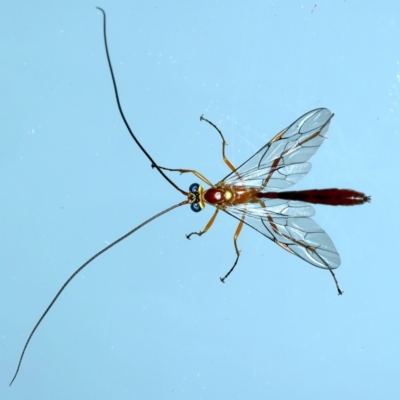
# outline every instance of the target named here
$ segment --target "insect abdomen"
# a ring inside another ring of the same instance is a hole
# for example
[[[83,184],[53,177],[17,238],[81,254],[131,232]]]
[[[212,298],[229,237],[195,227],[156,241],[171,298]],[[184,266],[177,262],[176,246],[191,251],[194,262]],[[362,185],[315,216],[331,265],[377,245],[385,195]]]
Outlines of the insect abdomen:
[[[363,204],[370,201],[370,197],[365,195],[364,193],[359,192],[349,189],[317,189],[313,190],[295,191],[278,192],[256,193],[258,198],[280,199],[301,201],[316,204],[321,204],[337,206],[347,206]]]

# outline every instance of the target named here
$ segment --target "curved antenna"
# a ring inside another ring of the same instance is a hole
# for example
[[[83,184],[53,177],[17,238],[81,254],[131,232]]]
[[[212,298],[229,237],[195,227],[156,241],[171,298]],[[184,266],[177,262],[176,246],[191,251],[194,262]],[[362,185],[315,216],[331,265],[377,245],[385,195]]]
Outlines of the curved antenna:
[[[35,332],[60,295],[77,274],[83,270],[87,266],[98,257],[131,235],[135,232],[143,227],[147,224],[166,213],[178,207],[183,205],[188,204],[188,200],[187,200],[168,208],[157,214],[153,216],[130,231],[119,238],[104,248],[94,255],[76,270],[67,280],[60,289],[44,312],[43,313],[34,327],[31,332],[25,344],[20,357],[16,371],[9,385],[11,386],[18,374],[25,352]]]
[[[106,52],[107,59],[112,79],[115,95],[119,111],[124,123],[133,139],[142,151],[152,163],[152,167],[156,168],[161,175],[174,187],[179,191],[186,196],[188,193],[179,188],[159,167],[137,139],[130,127],[123,112],[122,107],[120,103],[118,91],[116,81],[113,70],[108,48],[106,30],[106,14],[104,10],[99,7],[95,7],[103,13],[103,26],[104,40]]]

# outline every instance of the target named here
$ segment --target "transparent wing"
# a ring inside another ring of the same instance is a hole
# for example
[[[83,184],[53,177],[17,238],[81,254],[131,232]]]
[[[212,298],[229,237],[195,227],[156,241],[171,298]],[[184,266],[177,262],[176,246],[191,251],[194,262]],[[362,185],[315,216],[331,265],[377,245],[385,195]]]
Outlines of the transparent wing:
[[[301,202],[276,199],[264,201],[266,207],[261,207],[259,204],[251,203],[230,207],[223,210],[232,216],[240,220],[245,215],[244,223],[256,230],[291,253],[296,255],[313,265],[320,268],[327,269],[335,269],[341,264],[340,257],[332,241],[325,232],[310,216],[314,215],[314,209],[308,204]]]
[[[300,180],[308,173],[312,165],[306,162],[317,150],[323,142],[328,129],[330,120],[334,115],[326,108],[320,108],[308,112],[294,122],[287,128],[276,135],[273,139],[239,167],[224,178],[221,182],[226,185],[235,186],[268,187],[268,191],[276,191],[284,189],[294,184]]]

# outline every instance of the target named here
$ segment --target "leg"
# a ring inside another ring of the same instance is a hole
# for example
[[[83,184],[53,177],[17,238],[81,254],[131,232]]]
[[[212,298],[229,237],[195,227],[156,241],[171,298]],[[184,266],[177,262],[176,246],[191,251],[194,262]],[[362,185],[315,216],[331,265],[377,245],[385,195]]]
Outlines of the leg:
[[[329,267],[329,270],[333,278],[336,285],[338,291],[338,295],[342,295],[344,293],[340,288],[336,277],[333,271]]]
[[[225,155],[225,148],[227,144],[222,133],[216,125],[207,119],[203,117],[203,114],[200,118],[201,122],[203,120],[207,122],[217,130],[217,131],[220,135],[222,139],[222,152],[223,160],[232,171],[235,171],[236,169],[233,165],[227,158]]]
[[[192,173],[198,178],[209,185],[210,187],[214,187],[214,185],[206,178],[201,174],[198,172],[194,170],[180,169],[172,169],[164,167],[158,166],[159,169],[168,171],[173,172],[179,172],[180,174],[187,173]],[[156,166],[152,165],[152,169],[153,168]]]
[[[197,232],[193,232],[189,234],[186,235],[186,238],[189,239],[194,234],[200,236],[207,232],[214,222],[218,213],[219,209],[217,207],[212,217],[207,224],[203,231]]]
[[[225,283],[225,279],[229,276],[234,269],[237,264],[240,255],[240,251],[238,250],[237,243],[237,239],[240,233],[244,223],[244,220],[245,216],[243,215],[241,220],[235,232],[234,237],[234,243],[236,254],[237,256],[233,266],[232,267],[224,277],[220,278],[221,282],[224,283]]]

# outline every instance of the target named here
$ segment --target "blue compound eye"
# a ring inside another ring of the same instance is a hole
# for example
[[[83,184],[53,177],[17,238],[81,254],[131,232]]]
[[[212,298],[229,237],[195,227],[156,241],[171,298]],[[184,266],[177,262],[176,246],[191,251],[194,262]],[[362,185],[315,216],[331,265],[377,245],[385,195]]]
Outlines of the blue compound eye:
[[[190,204],[192,211],[197,212],[201,211],[201,207],[200,207],[199,203],[195,202],[196,203],[192,203],[191,206]]]
[[[195,183],[194,183],[190,185],[189,190],[192,193],[198,192],[199,186],[199,184]]]

